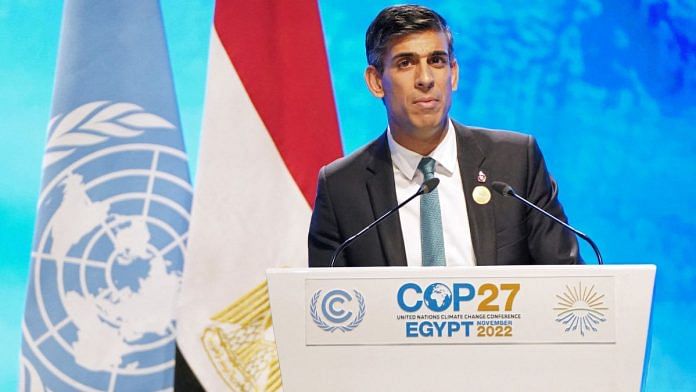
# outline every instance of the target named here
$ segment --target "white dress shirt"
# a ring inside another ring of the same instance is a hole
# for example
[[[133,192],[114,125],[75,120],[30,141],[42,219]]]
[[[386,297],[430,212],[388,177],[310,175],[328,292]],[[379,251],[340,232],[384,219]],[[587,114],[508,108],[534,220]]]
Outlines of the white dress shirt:
[[[438,189],[442,220],[446,262],[447,266],[475,266],[476,262],[474,254],[464,193],[457,156],[457,141],[453,125],[450,119],[445,137],[429,156],[436,161],[435,176],[440,179]],[[394,139],[389,128],[387,134],[392,162],[398,203],[402,202],[415,193],[423,181],[423,175],[418,169],[418,165],[423,156],[400,145]],[[401,226],[405,247],[408,266],[422,266],[420,227],[420,204],[418,200],[414,200],[399,210]]]

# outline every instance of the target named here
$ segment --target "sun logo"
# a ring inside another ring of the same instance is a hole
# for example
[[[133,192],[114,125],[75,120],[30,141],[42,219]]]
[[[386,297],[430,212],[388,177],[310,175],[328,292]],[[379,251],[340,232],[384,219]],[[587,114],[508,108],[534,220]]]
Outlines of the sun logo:
[[[594,285],[588,289],[587,287],[583,288],[581,283],[571,288],[566,285],[566,291],[561,294],[555,296],[559,299],[558,306],[552,309],[558,312],[556,321],[566,326],[565,332],[575,331],[578,330],[582,336],[585,336],[585,332],[590,330],[597,332],[596,326],[606,321],[604,312],[609,309],[604,306],[604,294],[599,294],[595,289]]]

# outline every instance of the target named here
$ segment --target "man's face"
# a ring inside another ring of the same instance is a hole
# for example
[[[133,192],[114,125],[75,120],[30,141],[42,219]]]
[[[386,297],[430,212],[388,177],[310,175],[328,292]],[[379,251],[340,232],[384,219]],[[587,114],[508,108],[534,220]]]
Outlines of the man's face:
[[[383,98],[392,131],[410,137],[419,138],[427,138],[444,129],[451,104],[452,91],[456,90],[458,78],[458,67],[455,61],[450,62],[447,38],[444,32],[426,31],[404,36],[392,42],[384,57],[384,70],[381,75],[372,65],[366,72],[366,80],[371,91],[376,97]]]

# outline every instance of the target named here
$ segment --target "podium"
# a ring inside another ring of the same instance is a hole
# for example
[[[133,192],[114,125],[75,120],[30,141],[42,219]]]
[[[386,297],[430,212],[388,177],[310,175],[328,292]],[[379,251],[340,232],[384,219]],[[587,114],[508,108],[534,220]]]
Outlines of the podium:
[[[527,391],[640,391],[647,362],[646,349],[655,274],[655,265],[543,266],[333,268],[301,269],[269,269],[267,274],[273,324],[284,391],[428,391],[432,390]]]

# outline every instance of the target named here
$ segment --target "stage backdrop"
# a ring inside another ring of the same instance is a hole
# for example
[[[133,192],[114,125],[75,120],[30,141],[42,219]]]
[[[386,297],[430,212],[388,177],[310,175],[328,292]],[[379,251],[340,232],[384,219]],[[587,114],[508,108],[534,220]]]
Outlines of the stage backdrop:
[[[648,390],[696,390],[696,362],[691,354],[696,348],[696,268],[689,252],[696,234],[696,135],[696,5],[691,0],[584,0],[545,2],[498,1],[424,1],[447,17],[454,30],[456,55],[460,64],[460,87],[452,110],[453,118],[468,124],[518,130],[536,135],[561,189],[560,197],[573,223],[596,239],[608,263],[656,263],[658,268],[647,384]],[[49,115],[62,3],[58,2],[0,1],[0,171],[0,297],[4,301],[0,311],[0,390],[16,389],[22,317],[43,147]],[[382,133],[385,126],[383,105],[368,94],[361,77],[365,66],[363,34],[372,17],[390,1],[341,2],[319,1],[345,154]],[[162,5],[183,126],[194,182],[213,1],[163,1]],[[594,261],[590,248],[582,247],[586,261]]]

